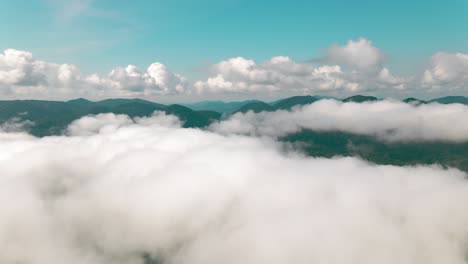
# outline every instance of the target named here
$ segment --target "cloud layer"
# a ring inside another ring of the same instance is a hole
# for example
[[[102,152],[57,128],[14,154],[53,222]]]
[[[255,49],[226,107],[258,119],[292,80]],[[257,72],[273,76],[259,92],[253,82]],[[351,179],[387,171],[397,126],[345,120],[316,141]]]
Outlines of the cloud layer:
[[[292,133],[298,132],[302,129],[308,129],[318,131],[340,131],[358,134],[376,136],[381,139],[389,141],[452,141],[457,142],[468,141],[468,106],[457,104],[443,105],[435,103],[429,104],[415,105],[394,101],[383,101],[359,103],[345,103],[334,100],[321,100],[312,104],[296,108],[291,111],[260,112],[256,114],[252,112],[236,114],[227,120],[212,125],[211,129],[220,133],[229,134],[233,133],[242,134],[279,137]]]
[[[445,170],[435,167],[409,167],[377,166],[352,158],[323,159],[307,158],[295,153],[284,153],[279,145],[270,139],[221,134],[193,129],[183,129],[173,117],[161,114],[133,121],[127,117],[108,114],[80,119],[69,127],[70,136],[50,137],[39,139],[24,134],[0,133],[0,258],[1,263],[36,263],[143,264],[145,258],[162,259],[166,263],[244,263],[249,264],[274,263],[380,263],[425,264],[446,262],[457,264],[466,263],[468,232],[468,213],[463,202],[468,199],[468,184],[463,173],[456,170]]]

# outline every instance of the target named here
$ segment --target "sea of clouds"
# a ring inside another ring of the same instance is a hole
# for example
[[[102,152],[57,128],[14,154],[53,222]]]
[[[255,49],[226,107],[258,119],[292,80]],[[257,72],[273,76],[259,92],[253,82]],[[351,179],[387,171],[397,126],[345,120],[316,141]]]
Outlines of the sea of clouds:
[[[84,117],[70,124],[63,136],[37,138],[22,132],[0,132],[0,263],[46,264],[141,264],[150,259],[171,263],[209,264],[230,263],[256,264],[295,263],[426,264],[445,263],[458,264],[467,263],[468,247],[468,183],[466,174],[455,169],[443,169],[435,165],[405,167],[374,165],[355,158],[337,158],[328,159],[307,157],[279,143],[276,136],[295,131],[300,127],[319,129],[340,129],[352,132],[374,134],[391,139],[466,139],[467,108],[459,105],[445,106],[439,105],[413,106],[389,101],[360,104],[322,101],[291,111],[255,114],[238,114],[205,130],[183,128],[176,117],[156,112],[153,116],[132,119],[124,115],[104,114]],[[402,128],[391,133],[379,133],[396,127]],[[415,118],[421,122],[412,125]]]
[[[283,110],[271,112],[253,113],[255,112],[237,113],[228,119],[221,122],[212,124],[211,130],[225,134],[239,134],[263,136],[280,137],[306,129],[317,131],[339,131],[362,135],[375,136],[381,140],[393,142],[424,141],[438,141],[461,142],[468,141],[468,106],[459,104],[442,104],[434,103],[417,105],[391,100],[358,103],[352,102],[345,103],[333,99],[328,100],[321,100],[311,104],[295,108],[290,111]]]

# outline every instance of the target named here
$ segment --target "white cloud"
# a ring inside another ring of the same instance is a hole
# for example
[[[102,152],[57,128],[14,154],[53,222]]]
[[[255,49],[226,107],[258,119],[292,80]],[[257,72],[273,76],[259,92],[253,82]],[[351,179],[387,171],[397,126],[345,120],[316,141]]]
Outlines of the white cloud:
[[[127,125],[127,126],[133,123],[132,119],[126,115],[116,115],[112,113],[105,113],[94,116],[86,116],[74,121],[68,126],[67,131],[68,134],[79,136],[83,136],[90,135],[98,133],[109,133],[114,131],[120,127]]]
[[[380,68],[383,62],[384,56],[380,50],[371,43],[373,42],[364,38],[360,38],[356,41],[350,39],[347,44],[343,46],[333,45],[328,49],[327,60],[333,63],[346,66],[352,69],[364,71],[373,71],[376,69]]]
[[[163,112],[155,112],[151,117],[136,117],[133,119],[126,115],[118,115],[111,113],[105,113],[92,116],[86,116],[72,122],[66,129],[67,134],[73,136],[88,136],[96,134],[114,133],[117,129],[134,125],[145,126],[145,127],[154,125],[168,127],[181,127],[181,123],[179,119],[172,115],[167,115]]]
[[[439,52],[431,57],[431,67],[425,71],[422,80],[422,84],[427,87],[437,90],[452,91],[462,91],[467,89],[468,85],[468,55],[461,53],[453,53]]]
[[[383,88],[386,87],[391,87],[397,89],[406,89],[408,85],[408,84],[411,80],[411,78],[406,78],[394,76],[389,70],[388,68],[382,68],[379,73],[376,79],[376,85]]]
[[[157,62],[150,65],[145,72],[140,71],[136,66],[118,67],[112,70],[107,77],[95,74],[87,75],[82,74],[76,66],[71,64],[59,64],[36,60],[30,52],[9,49],[0,55],[0,95],[12,98],[43,98],[64,99],[81,96],[89,98],[124,97],[142,97],[153,98],[157,96],[183,93],[187,86],[187,81],[183,76],[170,72],[165,65]]]
[[[352,81],[341,69],[338,65],[330,66],[326,65],[317,67],[304,63],[298,63],[285,56],[272,57],[270,60],[261,64],[257,64],[253,60],[249,60],[241,57],[233,58],[226,60],[214,65],[213,70],[214,76],[209,78],[205,81],[199,81],[194,84],[195,89],[200,93],[205,92],[216,92],[220,93],[227,92],[239,93],[246,92],[294,92],[301,93],[336,90],[342,89],[355,91],[360,89],[360,84]]]
[[[38,99],[56,99],[60,100],[81,97],[96,99],[115,97],[142,97],[157,101],[162,96],[180,96],[186,98],[201,96],[244,96],[249,94],[253,97],[276,97],[303,94],[323,94],[341,96],[367,92],[377,94],[395,96],[420,94],[421,91],[442,94],[465,93],[468,82],[468,54],[439,52],[431,58],[431,66],[421,75],[405,77],[395,75],[389,68],[384,66],[384,55],[367,39],[362,38],[355,41],[351,40],[344,46],[331,46],[324,61],[332,64],[315,65],[296,61],[286,56],[276,56],[264,62],[259,62],[241,57],[235,57],[219,62],[211,67],[211,74],[206,79],[190,81],[180,74],[171,72],[166,65],[159,62],[152,63],[145,69],[140,69],[134,65],[113,68],[108,75],[90,74],[83,74],[78,67],[72,64],[59,64],[36,59],[31,52],[11,49],[7,49],[0,56],[0,95],[5,99],[29,98]]]
[[[390,263],[413,264],[452,263],[461,264],[466,262],[468,231],[468,212],[463,201],[468,200],[468,185],[465,174],[455,170],[445,170],[435,167],[401,167],[372,165],[353,158],[317,159],[279,151],[278,145],[270,140],[231,135],[225,136],[205,131],[176,127],[171,121],[167,127],[157,117],[148,123],[121,122],[107,115],[108,124],[121,124],[112,130],[96,130],[88,124],[76,130],[83,136],[35,138],[19,134],[0,133],[0,205],[0,263],[141,264],[143,252],[160,256],[168,263],[214,264],[220,263],[271,264],[288,263]]]
[[[289,111],[264,112],[256,114],[252,112],[244,113],[238,113],[226,120],[212,125],[211,129],[218,132],[228,134],[234,133],[273,136],[282,136],[299,131],[304,128],[319,131],[341,131],[358,134],[376,136],[382,139],[392,141],[432,141],[436,140],[447,141],[468,141],[468,106],[456,104],[449,105],[431,104],[417,106],[395,101],[384,101],[361,103],[344,103],[334,100],[323,100]]]
[[[344,46],[333,45],[328,49],[328,53],[324,61],[331,65],[324,64],[317,66],[307,63],[296,62],[285,56],[278,56],[259,64],[254,61],[241,57],[232,58],[215,64],[212,68],[212,76],[205,81],[197,81],[194,86],[199,93],[205,92],[226,93],[240,93],[247,92],[256,93],[260,92],[295,93],[325,93],[337,91],[345,93],[352,93],[380,89],[405,89],[411,78],[404,78],[393,75],[388,68],[383,68],[384,56],[379,49],[374,46],[370,40],[361,38],[356,41],[351,40]]]
[[[38,84],[45,83],[45,71],[47,71],[47,64],[33,59],[32,53],[29,52],[11,49],[6,49],[3,54],[0,54],[0,84],[5,85],[34,85]]]
[[[150,65],[144,73],[139,70],[135,65],[128,65],[126,68],[120,67],[113,69],[109,75],[110,80],[114,81],[121,88],[138,93],[142,93],[146,96],[159,95],[166,95],[176,93],[182,93],[186,90],[187,81],[184,76],[170,72],[164,64],[156,62]]]

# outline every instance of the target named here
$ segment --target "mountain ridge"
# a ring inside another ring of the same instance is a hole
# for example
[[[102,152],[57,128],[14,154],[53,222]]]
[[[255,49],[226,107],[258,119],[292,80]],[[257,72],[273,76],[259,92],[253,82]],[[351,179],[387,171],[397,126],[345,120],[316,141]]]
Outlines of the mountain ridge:
[[[218,112],[216,107],[202,110],[193,109],[184,104],[173,104],[167,105],[136,98],[131,99],[121,98],[113,98],[97,101],[93,101],[83,98],[78,98],[66,101],[32,100],[0,100],[0,123],[16,118],[31,121],[35,124],[29,128],[32,135],[39,136],[57,135],[61,133],[71,122],[83,116],[104,113],[124,114],[131,117],[151,115],[155,111],[160,111],[177,116],[184,122],[184,127],[206,127],[215,121],[239,112],[244,113],[251,111],[255,112],[285,110],[289,111],[295,107],[311,104],[326,98],[318,96],[305,95],[285,98],[269,103],[258,100],[250,100],[233,102],[211,101],[221,107]],[[426,101],[415,98],[407,98],[401,101],[408,103],[415,104],[430,103],[440,103],[444,104],[457,103],[468,105],[468,98],[463,96],[447,96]],[[339,100],[343,102],[353,102],[358,103],[381,100],[377,97],[361,95],[356,95]],[[225,112],[226,108],[230,111]]]

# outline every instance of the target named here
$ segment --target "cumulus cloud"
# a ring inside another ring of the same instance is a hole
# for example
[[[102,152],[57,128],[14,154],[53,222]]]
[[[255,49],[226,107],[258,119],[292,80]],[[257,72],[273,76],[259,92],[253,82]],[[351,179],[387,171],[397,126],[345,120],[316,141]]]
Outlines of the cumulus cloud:
[[[12,49],[7,49],[0,56],[0,96],[9,99],[25,98],[61,100],[82,97],[93,99],[100,99],[112,97],[138,97],[158,100],[162,96],[180,96],[186,98],[193,96],[221,96],[244,95],[276,97],[296,94],[324,94],[333,95],[354,94],[362,92],[399,96],[403,93],[407,96],[420,93],[424,87],[426,92],[434,92],[440,94],[466,92],[468,69],[468,55],[461,53],[453,53],[439,52],[432,56],[430,66],[422,75],[406,76],[395,75],[385,64],[384,55],[369,39],[361,38],[356,40],[350,40],[344,45],[332,45],[328,50],[325,58],[312,63],[298,62],[286,56],[276,56],[264,62],[258,62],[242,57],[229,58],[211,66],[209,77],[198,80],[189,80],[182,75],[171,71],[162,63],[154,62],[145,69],[141,69],[134,65],[115,67],[107,75],[83,74],[78,67],[72,64],[59,64],[36,59],[31,52]]]
[[[435,167],[409,167],[377,166],[352,158],[318,159],[280,151],[281,147],[270,139],[231,135],[226,136],[206,131],[180,128],[169,116],[158,114],[145,120],[130,120],[122,116],[102,115],[78,120],[70,128],[74,136],[45,137],[40,139],[19,134],[0,133],[0,226],[0,263],[38,263],[141,264],[150,257],[168,263],[256,263],[380,263],[425,264],[446,262],[459,264],[466,263],[468,232],[468,213],[463,202],[468,199],[468,183],[463,172]],[[114,129],[95,129],[106,123]]]
[[[194,88],[199,92],[229,92],[240,93],[244,92],[287,91],[293,91],[302,93],[343,89],[354,91],[360,89],[360,84],[347,78],[339,66],[335,65],[330,66],[326,65],[317,67],[304,63],[299,63],[294,61],[288,57],[282,56],[270,58],[269,61],[259,64],[251,60],[241,57],[232,58],[214,65],[213,70],[214,76],[210,77],[205,81],[198,81],[194,84]]]
[[[7,49],[0,56],[0,94],[6,97],[16,98],[20,97],[33,98],[51,98],[60,99],[81,96],[89,98],[124,97],[146,97],[151,98],[160,95],[178,94],[185,91],[188,82],[183,76],[170,72],[165,65],[157,62],[152,64],[143,72],[133,65],[114,68],[106,77],[95,74],[88,75],[82,74],[76,65],[69,64],[59,64],[38,60],[29,52],[11,49]]]
[[[422,83],[424,86],[438,90],[442,89],[447,91],[454,90],[466,90],[468,83],[468,55],[461,53],[454,53],[438,52],[432,56],[430,68],[425,71],[422,79]]]
[[[468,106],[458,104],[442,105],[437,103],[417,105],[408,104],[396,101],[384,101],[360,103],[344,103],[334,100],[321,100],[312,104],[297,108],[290,111],[263,112],[256,114],[252,112],[235,114],[231,118],[212,125],[211,130],[226,134],[230,133],[278,137],[297,132],[303,129],[308,129],[318,131],[340,131],[364,135],[376,136],[381,139],[391,141],[453,141],[457,142],[468,141]]]
[[[25,84],[23,85],[44,83],[46,82],[44,73],[47,67],[45,63],[40,62],[33,59],[32,53],[29,52],[11,49],[6,49],[0,56],[0,84],[7,85],[18,85]]]
[[[412,81],[413,78],[409,77],[406,78],[393,75],[389,70],[388,68],[382,68],[378,74],[376,79],[375,80],[376,86],[381,88],[390,87],[397,89],[405,89],[408,87],[408,83]]]
[[[350,39],[347,44],[343,46],[336,45],[332,45],[328,50],[327,55],[327,60],[333,63],[346,66],[352,69],[368,71],[372,71],[381,67],[384,57],[383,53],[378,48],[373,45],[372,41],[368,40],[364,38],[360,38],[356,41]]]
[[[135,65],[128,65],[126,68],[120,67],[113,69],[109,75],[109,78],[122,88],[136,92],[142,92],[143,95],[162,94],[181,93],[185,90],[187,82],[186,78],[181,75],[171,73],[163,63],[152,63],[147,69],[145,73],[141,72]]]
[[[212,76],[204,81],[197,81],[193,87],[199,92],[227,92],[231,93],[254,92],[281,92],[310,93],[335,91],[354,92],[365,90],[374,90],[380,88],[395,88],[402,89],[407,87],[408,78],[394,76],[389,69],[382,67],[384,57],[380,50],[374,46],[370,40],[361,38],[356,41],[350,40],[347,45],[343,46],[334,45],[329,48],[327,56],[323,61],[331,64],[315,65],[297,62],[286,56],[276,56],[265,62],[260,63],[241,57],[232,58],[215,64],[212,68]],[[346,67],[344,71],[342,66]]]

